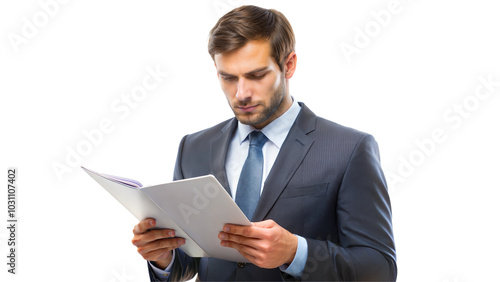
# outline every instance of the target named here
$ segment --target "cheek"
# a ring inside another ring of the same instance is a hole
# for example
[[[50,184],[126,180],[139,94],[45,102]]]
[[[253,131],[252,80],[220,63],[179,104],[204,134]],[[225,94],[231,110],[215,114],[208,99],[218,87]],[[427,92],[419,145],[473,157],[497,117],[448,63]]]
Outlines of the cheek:
[[[279,77],[275,76],[277,75],[271,75],[273,76],[268,76],[263,79],[263,80],[252,83],[253,95],[256,98],[260,100],[268,100],[272,98],[275,94],[280,85]]]
[[[236,87],[234,85],[226,83],[222,81],[220,83],[221,88],[225,95],[228,100],[235,96],[236,91]]]
[[[274,93],[280,86],[280,75],[274,75],[269,77],[269,81],[266,83],[268,91],[272,92]]]

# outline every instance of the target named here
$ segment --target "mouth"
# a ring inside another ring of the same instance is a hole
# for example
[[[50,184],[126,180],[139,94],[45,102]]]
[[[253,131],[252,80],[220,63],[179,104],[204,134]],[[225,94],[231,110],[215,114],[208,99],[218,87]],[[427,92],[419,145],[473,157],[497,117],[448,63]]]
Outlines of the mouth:
[[[249,113],[254,111],[258,106],[259,105],[255,105],[249,106],[251,105],[247,105],[243,106],[237,106],[236,108],[241,111],[245,113]]]

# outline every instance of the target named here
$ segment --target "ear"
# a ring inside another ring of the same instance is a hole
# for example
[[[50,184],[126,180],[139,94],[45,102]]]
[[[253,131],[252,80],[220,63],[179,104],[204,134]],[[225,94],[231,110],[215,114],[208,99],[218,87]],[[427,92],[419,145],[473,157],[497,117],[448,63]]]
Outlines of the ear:
[[[285,61],[284,67],[285,77],[286,79],[290,79],[293,75],[296,69],[297,61],[297,56],[295,52],[291,52],[287,57]]]

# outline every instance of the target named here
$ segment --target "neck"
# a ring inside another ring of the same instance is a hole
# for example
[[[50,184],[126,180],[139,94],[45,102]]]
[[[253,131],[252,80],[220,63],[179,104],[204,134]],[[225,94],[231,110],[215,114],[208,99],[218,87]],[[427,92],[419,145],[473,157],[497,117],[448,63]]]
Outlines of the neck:
[[[252,126],[256,129],[260,129],[259,130],[263,128],[278,118],[282,115],[290,108],[293,103],[293,98],[289,95],[288,91],[284,96],[281,102],[276,110],[267,120],[260,124],[254,125]]]

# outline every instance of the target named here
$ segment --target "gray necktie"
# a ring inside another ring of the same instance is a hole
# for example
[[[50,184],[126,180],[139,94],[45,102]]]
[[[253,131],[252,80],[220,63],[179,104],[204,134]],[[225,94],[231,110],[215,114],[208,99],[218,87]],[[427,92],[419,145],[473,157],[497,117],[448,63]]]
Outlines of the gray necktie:
[[[263,157],[262,148],[268,139],[261,131],[252,131],[249,136],[250,144],[247,158],[242,169],[237,187],[236,196],[235,201],[240,208],[242,210],[249,220],[251,220],[259,200],[263,173]]]

